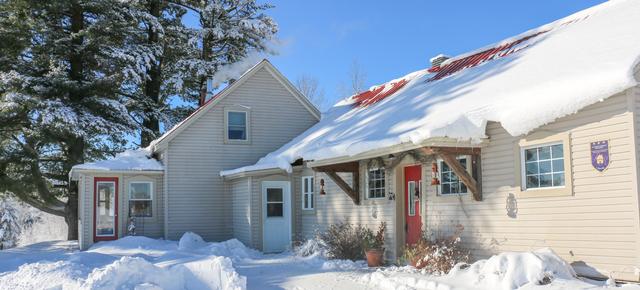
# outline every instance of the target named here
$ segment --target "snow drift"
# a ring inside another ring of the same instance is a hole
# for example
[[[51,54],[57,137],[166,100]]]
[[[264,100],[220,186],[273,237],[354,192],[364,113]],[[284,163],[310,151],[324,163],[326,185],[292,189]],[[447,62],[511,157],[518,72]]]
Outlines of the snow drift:
[[[298,159],[315,160],[352,156],[369,151],[402,144],[418,146],[443,137],[474,142],[485,138],[485,126],[490,121],[498,122],[513,136],[524,134],[564,116],[570,115],[587,106],[596,103],[636,85],[637,81],[634,76],[640,54],[640,34],[636,32],[640,24],[640,0],[610,1],[481,49],[449,59],[445,65],[478,53],[516,43],[508,52],[497,54],[486,61],[474,66],[464,68],[436,80],[437,71],[421,70],[373,88],[372,91],[402,80],[408,82],[402,88],[378,102],[367,106],[359,106],[355,97],[348,98],[338,103],[324,115],[320,122],[281,148],[258,161],[255,165],[220,173],[224,175],[269,168],[281,168],[290,172],[292,162]]]

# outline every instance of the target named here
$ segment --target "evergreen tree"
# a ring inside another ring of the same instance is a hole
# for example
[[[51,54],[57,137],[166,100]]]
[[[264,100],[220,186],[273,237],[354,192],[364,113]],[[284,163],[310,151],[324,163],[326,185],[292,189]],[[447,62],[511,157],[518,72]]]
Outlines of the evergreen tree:
[[[278,30],[274,21],[262,12],[272,7],[268,4],[257,4],[255,0],[179,0],[169,1],[149,0],[136,3],[141,9],[146,11],[155,19],[144,19],[142,27],[149,27],[149,20],[159,24],[160,29],[142,29],[139,40],[153,45],[160,54],[156,56],[156,61],[147,72],[145,84],[138,88],[136,103],[131,106],[136,112],[142,126],[140,145],[145,147],[160,134],[160,122],[164,123],[165,127],[169,127],[182,119],[193,110],[193,105],[203,103],[207,93],[207,79],[217,74],[226,66],[232,65],[245,59],[250,55],[260,53],[269,49],[268,44]],[[183,19],[187,14],[194,15],[199,22],[199,27],[189,27],[185,25]],[[181,99],[182,106],[170,107],[169,103],[174,96]],[[228,78],[222,77],[221,82]]]
[[[149,47],[131,43],[127,37],[136,26],[137,20],[144,14],[117,0],[68,1],[60,0],[42,1],[8,0],[0,2],[0,192],[11,192],[23,201],[43,211],[64,217],[69,227],[69,239],[77,239],[77,185],[68,182],[68,173],[73,165],[100,158],[119,150],[126,143],[125,135],[138,127],[124,105],[131,101],[121,91],[126,82],[123,80],[144,76],[155,55]]]
[[[16,209],[6,196],[1,198],[0,199],[0,250],[11,248],[16,246],[19,237],[21,232],[21,227],[19,221],[18,213]]]

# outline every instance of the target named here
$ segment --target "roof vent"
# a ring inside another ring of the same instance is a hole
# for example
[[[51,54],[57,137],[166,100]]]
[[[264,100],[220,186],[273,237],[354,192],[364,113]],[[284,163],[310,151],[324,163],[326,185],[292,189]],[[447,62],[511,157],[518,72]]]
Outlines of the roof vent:
[[[436,56],[430,59],[430,60],[432,67],[439,67],[442,63],[448,59],[452,58],[451,57],[443,54],[440,54]]]

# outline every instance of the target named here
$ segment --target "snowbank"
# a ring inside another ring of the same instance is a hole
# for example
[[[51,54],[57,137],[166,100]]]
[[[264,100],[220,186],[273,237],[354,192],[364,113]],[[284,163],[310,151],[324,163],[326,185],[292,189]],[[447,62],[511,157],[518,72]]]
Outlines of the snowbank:
[[[73,166],[72,170],[94,170],[117,171],[161,171],[164,169],[161,163],[155,159],[151,157],[150,149],[146,148],[135,150],[127,150],[118,154],[112,159],[86,163]]]
[[[493,289],[515,289],[528,284],[533,284],[537,285],[548,284],[555,279],[571,280],[576,278],[576,274],[569,264],[548,248],[537,250],[538,251],[517,253],[513,252],[508,252],[493,256],[489,259],[476,262],[467,269],[463,270],[458,266],[448,274],[457,279],[464,277],[472,279],[479,285],[483,287],[489,287]]]
[[[101,242],[84,252],[71,252],[61,244],[51,244],[48,248],[45,243],[22,249],[18,248],[7,251],[0,251],[0,289],[156,289],[179,290],[221,289],[238,290],[246,289],[246,278],[238,274],[233,266],[231,258],[213,255],[214,249],[226,249],[225,252],[231,254],[245,251],[233,241],[222,243],[205,243],[197,234],[189,233],[182,238],[180,243],[137,236],[123,238],[115,241]]]
[[[366,284],[389,289],[487,289],[504,290],[519,289],[539,285],[551,284],[558,281],[563,285],[569,285],[567,289],[574,289],[591,288],[595,285],[588,284],[577,279],[575,273],[569,264],[549,249],[542,249],[532,252],[507,252],[496,255],[486,260],[480,260],[470,265],[464,264],[457,265],[445,276],[432,276],[421,272],[412,267],[390,267],[362,276],[361,281]]]
[[[187,232],[183,234],[178,243],[178,249],[184,251],[195,250],[199,249],[204,248],[207,244],[200,236],[192,232]]]
[[[272,167],[291,171],[290,164],[300,158],[317,161],[326,159],[352,156],[369,151],[398,145],[418,147],[443,137],[473,142],[485,139],[485,126],[490,121],[499,122],[513,136],[525,134],[541,126],[619,93],[637,84],[634,74],[640,55],[640,34],[636,32],[640,24],[640,1],[622,0],[607,2],[498,43],[451,59],[447,63],[452,64],[473,54],[515,43],[509,50],[495,54],[486,61],[455,72],[442,78],[434,79],[437,73],[424,69],[399,78],[408,82],[402,88],[381,101],[368,106],[355,106],[353,97],[340,102],[324,115],[320,122],[281,148],[258,161],[255,165],[230,171],[224,171],[223,175]]]

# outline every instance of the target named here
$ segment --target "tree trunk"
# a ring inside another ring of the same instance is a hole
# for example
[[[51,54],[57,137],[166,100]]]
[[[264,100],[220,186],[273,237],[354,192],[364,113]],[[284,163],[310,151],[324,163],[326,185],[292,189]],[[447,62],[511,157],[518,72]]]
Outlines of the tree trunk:
[[[71,7],[71,15],[72,47],[70,55],[70,67],[69,76],[71,80],[81,83],[84,79],[83,70],[85,63],[83,59],[83,54],[80,50],[84,40],[80,33],[84,27],[84,13],[83,8],[77,1],[73,1]],[[78,240],[78,189],[77,182],[70,182],[68,185],[68,197],[64,212],[65,212],[65,221],[68,227],[68,240]],[[84,138],[70,135],[66,139],[67,151],[68,159],[64,166],[64,171],[68,173],[73,165],[84,163],[84,154],[85,142]],[[84,97],[84,94],[76,90],[71,92],[70,97],[77,101]]]
[[[211,61],[211,50],[212,40],[210,35],[206,35],[202,41],[202,56],[201,54],[202,60],[207,62]],[[208,91],[207,84],[207,80],[208,76],[202,76],[200,80],[199,104],[200,107],[205,104]],[[201,14],[201,25],[205,28],[209,28],[211,27],[209,19],[204,19],[204,15]]]
[[[145,82],[144,89],[145,98],[154,105],[159,105],[160,99],[160,90],[162,82],[161,65],[162,56],[159,56],[155,63],[152,64],[148,72],[149,79]],[[147,147],[160,133],[159,119],[154,112],[154,108],[144,108],[144,117],[142,126],[140,146],[143,147]],[[154,17],[159,18],[161,13],[161,3],[157,0],[149,0],[149,13]],[[159,43],[159,36],[157,31],[155,31],[151,25],[149,25],[148,34],[148,43],[152,45]]]
[[[69,194],[67,203],[65,209],[65,221],[68,227],[68,231],[67,240],[78,240],[78,182],[72,181],[69,186]]]

